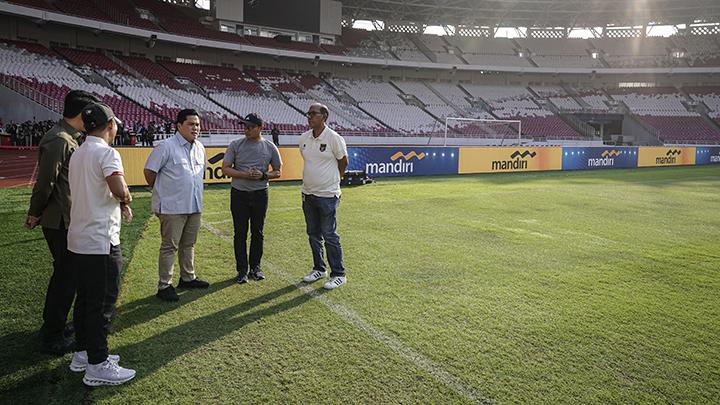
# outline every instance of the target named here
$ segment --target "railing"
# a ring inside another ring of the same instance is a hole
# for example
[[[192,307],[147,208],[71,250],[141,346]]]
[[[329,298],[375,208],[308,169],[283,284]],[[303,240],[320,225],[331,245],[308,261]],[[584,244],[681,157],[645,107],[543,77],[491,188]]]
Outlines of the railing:
[[[21,95],[32,100],[54,112],[61,113],[63,109],[63,102],[53,98],[23,83],[19,80],[13,77],[0,73],[0,83]]]

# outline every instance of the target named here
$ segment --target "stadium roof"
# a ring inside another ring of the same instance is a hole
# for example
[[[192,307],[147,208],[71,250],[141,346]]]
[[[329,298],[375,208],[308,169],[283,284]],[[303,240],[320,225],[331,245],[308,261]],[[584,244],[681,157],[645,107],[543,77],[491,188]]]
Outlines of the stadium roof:
[[[603,27],[611,24],[618,26],[643,25],[648,23],[663,24],[680,24],[698,22],[720,22],[720,1],[716,0],[414,0],[342,0],[343,16],[350,20],[379,20],[395,24],[411,22],[423,25],[448,25],[532,27]]]

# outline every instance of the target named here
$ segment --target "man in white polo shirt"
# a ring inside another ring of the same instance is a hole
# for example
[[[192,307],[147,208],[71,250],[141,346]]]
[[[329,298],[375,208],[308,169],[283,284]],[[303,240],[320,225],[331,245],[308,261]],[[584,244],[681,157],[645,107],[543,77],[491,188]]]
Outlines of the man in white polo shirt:
[[[119,153],[110,146],[113,142],[120,122],[108,106],[100,103],[94,103],[85,107],[82,112],[83,123],[88,136],[85,141],[74,153],[70,159],[68,172],[71,201],[70,223],[68,228],[67,245],[70,256],[70,263],[77,275],[77,296],[74,309],[74,322],[77,350],[73,355],[70,367],[72,371],[85,371],[83,382],[89,386],[118,385],[133,379],[136,371],[118,366],[119,356],[108,354],[107,339],[108,330],[106,297],[109,290],[117,290],[122,262],[120,247],[121,214],[129,222],[132,218],[130,207],[131,196],[124,178],[122,162]]]
[[[308,284],[326,276],[326,268],[323,256],[323,239],[330,269],[330,280],[323,285],[325,289],[334,289],[346,283],[345,269],[343,264],[342,249],[339,236],[337,232],[336,212],[340,201],[340,181],[348,164],[346,143],[342,137],[325,125],[330,112],[324,104],[313,103],[306,114],[311,129],[301,135],[299,143],[300,152],[304,160],[302,193],[303,207],[307,232],[313,256],[313,270],[303,280]]]

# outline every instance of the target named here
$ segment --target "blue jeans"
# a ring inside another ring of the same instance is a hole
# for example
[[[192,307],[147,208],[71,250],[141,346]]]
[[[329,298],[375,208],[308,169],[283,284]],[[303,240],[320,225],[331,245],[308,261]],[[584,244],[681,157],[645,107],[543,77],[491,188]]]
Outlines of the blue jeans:
[[[302,205],[306,223],[306,227],[313,256],[313,270],[326,271],[326,267],[323,257],[323,249],[322,242],[324,241],[327,258],[331,271],[331,276],[345,276],[345,271],[342,256],[342,249],[339,236],[336,231],[337,226],[336,221],[336,211],[340,200],[336,197],[321,197],[303,194],[303,203]]]

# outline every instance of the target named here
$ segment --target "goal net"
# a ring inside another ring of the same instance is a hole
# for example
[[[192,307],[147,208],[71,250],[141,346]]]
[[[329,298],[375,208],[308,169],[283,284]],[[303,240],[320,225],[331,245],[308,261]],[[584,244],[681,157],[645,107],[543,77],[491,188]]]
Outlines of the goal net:
[[[448,138],[481,138],[498,140],[500,144],[505,144],[509,145],[521,143],[521,133],[522,129],[520,120],[508,120],[486,119],[455,117],[445,117],[445,146],[448,142]]]

